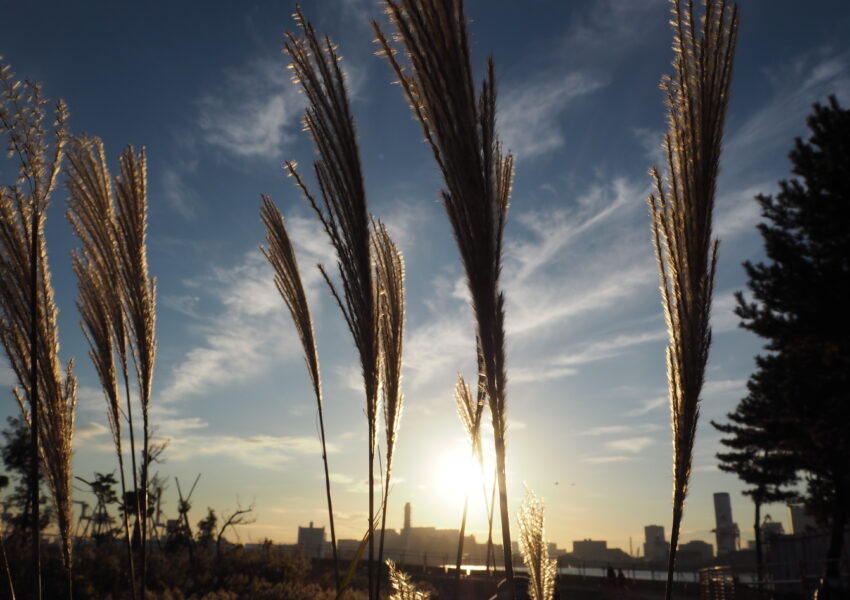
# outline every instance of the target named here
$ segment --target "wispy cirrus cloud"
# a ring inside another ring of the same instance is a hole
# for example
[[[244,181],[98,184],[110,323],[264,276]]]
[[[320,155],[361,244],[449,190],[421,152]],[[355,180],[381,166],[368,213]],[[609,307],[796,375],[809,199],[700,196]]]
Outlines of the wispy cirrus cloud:
[[[628,462],[636,460],[636,456],[624,455],[611,455],[607,456],[593,456],[583,457],[581,460],[586,463],[593,464],[602,464],[615,463]]]
[[[200,97],[198,101],[198,115],[197,124],[201,132],[201,138],[210,145],[240,158],[278,159],[281,155],[283,147],[296,133],[299,119],[305,105],[303,97],[290,79],[284,59],[264,59],[252,61],[240,69],[231,68],[225,71],[220,84]]]
[[[198,194],[187,182],[187,178],[192,176],[196,170],[194,166],[184,164],[176,166],[167,166],[161,170],[160,183],[163,197],[172,209],[185,219],[190,220],[195,218],[199,200]]]
[[[193,292],[211,295],[221,308],[218,313],[195,324],[195,329],[201,333],[202,342],[186,352],[184,359],[173,368],[170,382],[161,394],[162,401],[168,403],[220,387],[244,381],[265,371],[274,363],[297,353],[297,342],[294,337],[280,335],[291,325],[284,305],[274,284],[273,272],[264,257],[257,250],[245,255],[241,263],[230,268],[213,267],[209,273],[183,283]],[[286,220],[298,255],[304,283],[315,316],[319,307],[316,297],[321,276],[311,265],[332,260],[329,248],[315,221],[294,217]]]
[[[661,425],[651,423],[647,424],[626,424],[602,426],[594,427],[581,432],[579,435],[588,436],[598,436],[615,435],[627,433],[634,434],[644,432],[648,432],[657,431],[663,429]]]
[[[83,425],[79,425],[75,428],[74,435],[74,442],[83,442],[109,434],[109,428],[98,422],[92,421]]]
[[[519,82],[505,91],[500,101],[498,114],[500,135],[507,149],[514,153],[518,161],[529,159],[562,146],[564,142],[563,130],[559,120],[576,98],[591,93],[603,85],[602,81],[585,73],[575,72],[564,76],[560,74],[538,76],[535,80]]]
[[[655,442],[654,438],[647,436],[638,436],[636,437],[629,437],[605,442],[605,447],[613,451],[626,452],[636,454],[650,446]]]
[[[644,400],[640,402],[638,407],[627,412],[625,416],[633,417],[640,416],[655,410],[668,406],[669,400],[667,396],[659,395],[659,396]]]
[[[850,53],[836,54],[825,47],[812,52],[808,52],[785,64],[766,70],[765,73],[774,90],[772,98],[731,132],[725,144],[723,166],[729,176],[738,177],[751,166],[754,158],[760,155],[759,149],[766,147],[779,148],[790,147],[791,137],[802,130],[806,117],[811,111],[811,104],[816,101],[824,101],[828,94],[834,94],[845,103],[850,99]]]
[[[168,448],[168,457],[170,461],[180,461],[203,456],[215,456],[220,455],[256,468],[278,470],[294,462],[297,456],[306,455],[317,456],[321,454],[321,445],[318,439],[312,437],[259,435],[245,436],[209,434],[211,435],[185,435],[171,439]],[[332,443],[327,443],[328,453],[338,452],[338,448]]]

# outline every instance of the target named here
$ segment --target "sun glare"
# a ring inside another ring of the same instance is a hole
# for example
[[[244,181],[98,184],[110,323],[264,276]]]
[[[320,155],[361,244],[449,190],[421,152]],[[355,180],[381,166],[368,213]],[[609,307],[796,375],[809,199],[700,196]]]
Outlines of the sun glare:
[[[479,468],[472,458],[467,448],[454,448],[445,451],[436,463],[434,477],[437,489],[444,499],[462,503],[466,491],[474,493],[481,489],[481,476]]]

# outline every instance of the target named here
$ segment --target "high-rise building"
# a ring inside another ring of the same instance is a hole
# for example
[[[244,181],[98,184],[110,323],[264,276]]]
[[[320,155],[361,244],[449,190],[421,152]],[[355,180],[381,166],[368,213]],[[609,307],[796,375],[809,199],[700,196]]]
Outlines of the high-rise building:
[[[799,504],[788,504],[789,519],[791,528],[791,533],[796,535],[814,532],[818,530],[817,524],[813,517],[806,511],[804,506]]]
[[[325,538],[325,531],[324,527],[314,527],[312,520],[307,527],[299,527],[298,530],[297,544],[300,546],[305,557],[314,558],[322,558],[324,554]]]
[[[406,502],[404,506],[404,525],[403,529],[408,531],[411,527],[411,506],[410,502]]]
[[[607,557],[607,542],[587,539],[573,541],[573,553],[575,557],[581,560],[594,561],[604,561]]]
[[[784,528],[781,522],[773,520],[768,513],[761,524],[761,533],[765,540],[773,535],[784,535]]]
[[[656,525],[647,525],[645,528],[644,558],[651,562],[666,562],[669,551],[669,543],[665,541],[664,527]]]
[[[714,501],[716,524],[715,532],[716,536],[717,557],[737,551],[740,534],[737,524],[733,521],[730,497],[728,493],[724,492],[714,493]]]

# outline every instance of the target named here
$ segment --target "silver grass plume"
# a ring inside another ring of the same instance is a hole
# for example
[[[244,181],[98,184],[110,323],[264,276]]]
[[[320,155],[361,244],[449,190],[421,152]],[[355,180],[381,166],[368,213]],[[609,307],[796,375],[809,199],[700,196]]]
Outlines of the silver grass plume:
[[[292,245],[282,216],[270,197],[263,195],[262,199],[261,218],[266,227],[266,238],[268,247],[261,250],[273,268],[275,275],[275,284],[289,311],[303,348],[305,361],[317,402],[328,509],[336,586],[338,593],[340,584],[337,549],[324,424],[323,398],[318,355],[315,338],[313,324],[294,249]]]
[[[454,394],[458,415],[470,440],[472,455],[479,463],[483,462],[483,457],[480,428],[483,409],[483,405],[479,397],[473,396],[470,386],[466,382],[461,373],[458,377],[456,384]]]
[[[115,216],[118,271],[138,389],[143,422],[142,427],[143,437],[141,475],[136,497],[141,520],[140,532],[141,544],[141,583],[142,599],[146,594],[147,558],[147,522],[149,467],[154,451],[150,442],[151,430],[149,418],[151,393],[156,351],[155,324],[156,319],[155,308],[156,287],[155,280],[148,275],[146,236],[148,203],[147,196],[147,165],[144,148],[137,154],[129,145],[119,157],[119,174],[115,179],[116,212]]]
[[[73,361],[69,361],[63,376],[58,357],[59,348],[57,318],[44,237],[44,215],[60,169],[68,134],[66,128],[67,108],[62,101],[56,103],[51,141],[44,126],[46,100],[38,83],[16,81],[9,67],[0,61],[0,133],[8,135],[7,150],[17,163],[17,181],[9,186],[0,186],[0,338],[23,393],[16,388],[14,394],[32,433],[32,469],[36,472],[39,456],[43,464],[57,513],[63,559],[70,575],[72,560],[71,532],[72,528],[72,448],[76,394],[76,380],[73,374]],[[33,597],[41,598],[38,520],[38,488],[33,486],[31,501],[34,507],[33,550]]]
[[[107,414],[119,464],[122,501],[127,497],[127,487],[122,444],[122,418],[124,413],[118,391],[115,355],[117,351],[123,377],[127,402],[126,409],[130,432],[134,491],[137,487],[134,436],[128,377],[127,330],[117,250],[115,213],[112,178],[107,167],[103,143],[98,137],[80,137],[75,140],[68,154],[67,181],[66,185],[70,194],[66,216],[74,232],[82,244],[81,250],[72,254],[72,266],[78,278],[79,297],[76,304],[81,316],[81,325],[89,346],[89,355],[96,369],[107,404]],[[122,511],[132,593],[134,599],[136,594],[135,570],[132,554],[128,511]],[[139,506],[136,502],[137,518],[140,522]]]
[[[469,437],[472,456],[478,463],[481,470],[483,482],[483,454],[481,442],[480,427],[484,404],[480,392],[477,398],[473,397],[470,387],[465,381],[462,374],[458,373],[454,396],[459,417]],[[458,546],[456,558],[455,584],[456,588],[455,596],[460,597],[460,580],[465,533],[468,514],[469,492],[468,486],[464,491],[464,503],[461,524],[458,539]],[[487,500],[486,486],[484,492],[485,504]]]
[[[308,100],[304,123],[314,142],[320,158],[313,164],[323,201],[321,205],[309,191],[292,162],[286,163],[286,167],[318,216],[337,254],[337,264],[342,282],[342,295],[338,292],[324,268],[319,266],[345,319],[359,354],[364,385],[368,429],[369,491],[369,531],[374,532],[374,462],[377,432],[378,391],[380,381],[378,323],[372,276],[369,216],[353,117],[351,113],[344,76],[335,47],[327,36],[322,41],[297,7],[294,17],[304,33],[303,39],[287,33],[284,48],[292,60],[290,67],[295,82],[299,83]],[[368,585],[371,598],[374,582],[374,535],[369,535]]]
[[[391,560],[387,558],[386,563],[388,569],[390,582],[394,592],[389,596],[389,600],[429,600],[431,594],[419,590],[407,574],[396,567],[395,563]]]
[[[381,531],[378,555],[378,574],[376,588],[380,587],[380,571],[383,555],[388,498],[391,481],[393,455],[402,411],[403,397],[401,390],[401,380],[405,307],[404,282],[405,274],[403,257],[381,220],[373,220],[374,281],[376,288],[377,309],[379,314],[380,366],[383,397],[383,412],[385,426],[386,464],[382,504]]]
[[[737,8],[722,1],[705,0],[700,25],[695,21],[693,1],[672,0],[675,76],[663,78],[661,86],[667,97],[669,130],[664,139],[668,172],[665,182],[655,166],[651,171],[656,191],[649,198],[654,244],[661,277],[661,295],[668,329],[667,366],[672,422],[673,452],[673,515],[666,595],[670,599],[678,537],[686,496],[699,410],[699,402],[711,340],[710,313],[718,243],[712,236],[712,217],[725,113],[729,92],[738,23]]]
[[[440,193],[464,264],[477,325],[477,334],[483,361],[495,440],[506,576],[513,594],[510,528],[505,473],[506,383],[504,343],[504,297],[500,283],[502,243],[513,174],[513,156],[503,153],[495,132],[496,100],[494,67],[491,59],[479,96],[475,93],[465,17],[462,0],[385,0],[387,11],[396,31],[395,39],[405,47],[411,69],[410,73],[400,64],[396,50],[374,21],[373,26],[382,49],[393,68],[442,172],[446,188]]]
[[[547,547],[544,537],[544,503],[531,490],[527,490],[525,498],[518,514],[519,534],[519,547],[525,564],[528,569],[530,582],[529,591],[532,600],[552,600],[554,592],[557,569],[556,560],[549,558]]]

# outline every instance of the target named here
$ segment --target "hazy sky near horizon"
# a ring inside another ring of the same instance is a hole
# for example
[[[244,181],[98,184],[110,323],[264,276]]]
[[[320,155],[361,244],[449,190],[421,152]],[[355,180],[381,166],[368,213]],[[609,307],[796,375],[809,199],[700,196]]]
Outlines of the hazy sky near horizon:
[[[283,160],[297,160],[307,174],[314,150],[300,123],[304,104],[281,55],[282,32],[294,29],[289,2],[119,2],[11,2],[0,9],[0,53],[18,75],[43,82],[48,97],[66,99],[74,132],[102,136],[113,169],[124,145],[145,146],[149,157],[149,257],[158,285],[158,348],[152,415],[159,437],[171,440],[159,472],[170,479],[164,509],[170,518],[177,511],[175,476],[186,482],[203,473],[193,500],[192,524],[204,516],[207,505],[220,511],[255,502],[258,522],[241,530],[242,540],[294,541],[298,524],[327,524],[315,405],[294,330],[259,249],[265,235],[258,216],[260,193],[270,193],[287,218],[312,304],[326,396],[326,421],[339,538],[361,538],[366,525],[366,425],[358,360],[348,331],[314,265],[333,263],[331,250],[310,208],[281,170]],[[667,0],[494,1],[467,1],[474,62],[480,77],[486,56],[493,54],[499,83],[499,132],[518,160],[506,236],[503,281],[507,297],[508,475],[511,512],[517,511],[525,483],[547,502],[547,538],[570,550],[572,540],[594,538],[628,550],[630,535],[637,548],[647,524],[670,526],[671,448],[664,362],[665,333],[646,204],[650,166],[659,161],[665,113],[658,84],[672,58]],[[474,328],[458,254],[437,194],[443,182],[385,60],[376,56],[369,19],[383,19],[378,0],[305,0],[302,8],[315,27],[338,42],[350,88],[371,212],[385,221],[405,256],[408,300],[403,388],[405,399],[390,498],[389,527],[401,527],[403,503],[412,502],[414,524],[458,528],[463,498],[456,486],[468,448],[451,397],[457,371],[474,378]],[[744,538],[752,538],[752,507],[736,478],[715,468],[720,435],[708,424],[736,407],[762,343],[737,327],[732,294],[746,285],[741,263],[763,257],[754,194],[775,192],[790,172],[787,154],[814,104],[832,94],[850,105],[850,6],[841,1],[741,0],[742,17],[714,221],[721,242],[713,317],[714,334],[682,538],[713,540],[712,492],[729,491]],[[68,253],[76,244],[63,215],[67,194],[63,186],[54,194],[47,225],[49,256],[60,314],[61,359],[76,358],[80,386],[74,472],[84,477],[116,469],[104,404],[79,326]],[[486,539],[480,491],[473,488],[471,532]],[[0,375],[5,397],[0,415],[15,414],[11,372],[3,365]],[[11,184],[13,164],[0,160],[0,182]],[[787,523],[784,507],[770,506],[766,512]]]

